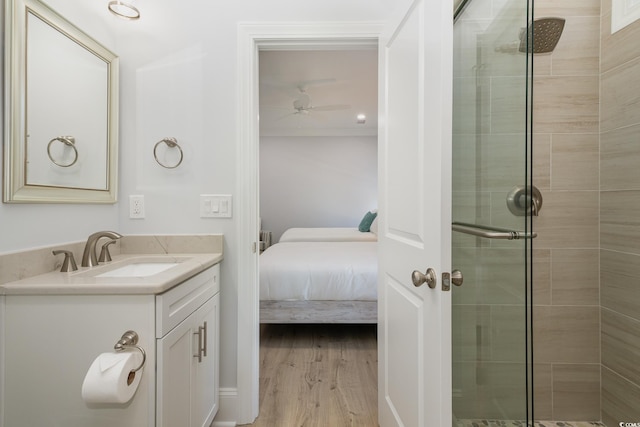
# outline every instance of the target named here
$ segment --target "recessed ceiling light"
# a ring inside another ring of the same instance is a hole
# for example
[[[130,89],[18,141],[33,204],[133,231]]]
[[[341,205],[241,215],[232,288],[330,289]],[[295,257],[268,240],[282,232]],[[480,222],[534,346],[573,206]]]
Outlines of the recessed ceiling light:
[[[364,124],[366,122],[366,118],[365,114],[358,114],[357,117],[357,123],[360,124]]]
[[[118,0],[113,0],[108,3],[108,8],[111,12],[119,17],[130,20],[135,20],[140,18],[140,13],[138,9],[132,5]]]

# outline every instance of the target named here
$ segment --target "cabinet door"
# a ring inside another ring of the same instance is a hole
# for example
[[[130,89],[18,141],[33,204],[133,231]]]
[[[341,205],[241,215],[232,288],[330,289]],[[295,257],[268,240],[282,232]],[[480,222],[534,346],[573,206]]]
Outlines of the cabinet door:
[[[156,399],[157,427],[184,427],[190,425],[191,406],[190,406],[192,383],[191,367],[195,360],[197,336],[194,339],[191,315],[162,338],[157,340],[157,395]]]
[[[209,427],[218,409],[219,397],[219,374],[218,370],[219,350],[219,294],[217,294],[196,311],[193,316],[195,321],[194,331],[204,333],[206,321],[206,341],[203,336],[201,343],[204,350],[206,342],[206,356],[202,350],[201,360],[193,358],[192,382],[193,386],[192,399],[192,416],[191,427]]]

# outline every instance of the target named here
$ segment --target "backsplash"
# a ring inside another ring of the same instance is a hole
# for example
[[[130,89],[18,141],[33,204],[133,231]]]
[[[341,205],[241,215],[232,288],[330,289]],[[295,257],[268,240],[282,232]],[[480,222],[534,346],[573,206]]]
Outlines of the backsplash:
[[[125,235],[109,248],[112,255],[125,254],[154,254],[223,253],[224,236],[220,234],[213,234],[209,235]],[[62,255],[54,256],[51,251],[60,249],[72,251],[78,266],[82,258],[85,242],[67,243],[17,252],[0,254],[0,283],[6,283],[46,273],[60,269],[64,258]]]

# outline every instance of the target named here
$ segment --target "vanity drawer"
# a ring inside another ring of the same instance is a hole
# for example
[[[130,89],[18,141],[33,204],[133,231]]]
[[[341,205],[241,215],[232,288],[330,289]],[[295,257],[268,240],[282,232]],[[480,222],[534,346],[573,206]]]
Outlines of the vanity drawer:
[[[219,281],[220,271],[219,263],[202,272],[180,284],[165,293],[156,296],[156,338],[161,338],[196,310],[210,298],[219,292],[220,285]]]

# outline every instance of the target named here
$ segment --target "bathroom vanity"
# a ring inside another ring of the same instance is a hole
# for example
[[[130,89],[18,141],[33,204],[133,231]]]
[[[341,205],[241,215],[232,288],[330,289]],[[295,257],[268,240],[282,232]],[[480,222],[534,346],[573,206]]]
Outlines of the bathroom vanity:
[[[0,404],[0,427],[43,426],[87,427],[160,427],[209,426],[218,410],[220,270],[221,253],[174,255],[118,255],[109,263],[68,273],[52,272],[0,285],[0,314],[4,328],[4,341],[0,347],[3,375]],[[135,331],[139,338],[137,345],[144,349],[146,357],[139,386],[131,400],[125,404],[109,403],[85,403],[81,394],[83,380],[91,364],[101,353],[114,352],[114,344],[129,330]]]

